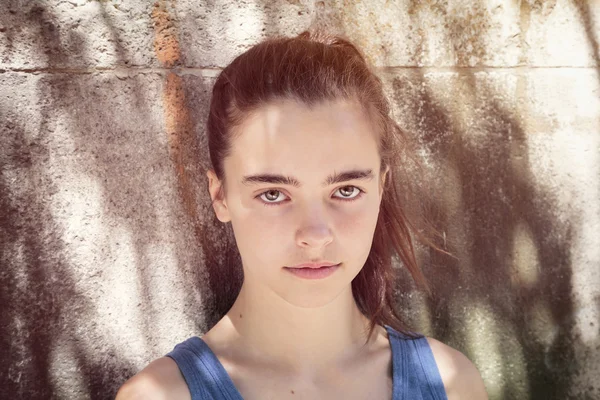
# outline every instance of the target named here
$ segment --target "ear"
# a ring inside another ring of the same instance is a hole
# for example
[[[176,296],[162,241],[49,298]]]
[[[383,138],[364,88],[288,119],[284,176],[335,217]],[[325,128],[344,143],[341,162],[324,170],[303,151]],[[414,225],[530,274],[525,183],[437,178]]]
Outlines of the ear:
[[[219,180],[214,171],[211,169],[207,171],[207,175],[209,183],[208,187],[212,203],[212,206],[219,221],[223,222],[227,222],[231,221],[231,220],[224,195],[224,188],[221,181]]]
[[[385,186],[386,179],[391,179],[391,173],[389,165],[388,167],[387,165],[385,170],[381,175],[381,180],[379,188],[379,195],[381,201],[382,194]]]

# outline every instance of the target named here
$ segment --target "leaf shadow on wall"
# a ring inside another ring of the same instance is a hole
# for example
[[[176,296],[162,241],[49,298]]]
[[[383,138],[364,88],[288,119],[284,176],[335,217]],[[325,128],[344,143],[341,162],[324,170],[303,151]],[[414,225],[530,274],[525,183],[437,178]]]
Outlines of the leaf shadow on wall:
[[[418,68],[394,80],[393,89],[396,100],[408,114],[412,125],[418,129],[420,140],[434,166],[431,172],[439,192],[433,195],[428,206],[431,218],[440,231],[448,233],[458,260],[431,251],[423,268],[431,282],[434,295],[427,306],[433,336],[459,349],[469,356],[483,352],[494,353],[490,359],[499,359],[502,366],[479,365],[480,370],[496,368],[504,379],[497,395],[504,399],[522,399],[523,393],[529,393],[530,398],[558,399],[567,398],[576,371],[573,346],[578,339],[572,335],[573,317],[570,246],[572,226],[557,220],[558,204],[554,194],[537,183],[529,162],[526,133],[514,109],[509,109],[499,100],[505,96],[488,84],[486,75],[458,67],[450,75],[457,94],[454,99],[446,93],[436,92],[434,79]],[[490,24],[475,17],[462,21],[451,20],[444,14],[450,29],[459,29],[447,39],[459,52],[469,31],[477,34],[467,38],[478,59],[485,58],[487,51],[483,39]],[[471,109],[471,123],[460,122],[459,107],[451,102],[465,102]],[[540,312],[553,332],[550,338],[538,336]],[[492,320],[478,319],[478,310],[488,310]],[[528,77],[517,76],[517,88]],[[466,63],[468,58],[459,58],[459,63]],[[477,344],[468,342],[479,337]],[[406,300],[400,302],[408,307]]]

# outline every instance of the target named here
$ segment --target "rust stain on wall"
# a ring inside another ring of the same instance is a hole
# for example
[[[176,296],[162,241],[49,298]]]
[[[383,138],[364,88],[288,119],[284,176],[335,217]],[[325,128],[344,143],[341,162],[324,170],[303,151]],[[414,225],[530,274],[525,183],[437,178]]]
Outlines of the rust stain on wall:
[[[182,78],[174,73],[170,72],[167,76],[165,87],[163,94],[163,104],[165,115],[165,122],[168,138],[170,153],[176,170],[179,189],[183,200],[186,213],[195,221],[197,215],[195,190],[190,175],[185,166],[194,162],[194,153],[193,149],[196,149],[192,126],[185,100]]]
[[[155,34],[154,41],[154,51],[159,61],[166,67],[172,67],[179,62],[181,53],[177,37],[174,23],[169,14],[165,0],[160,0],[155,3],[151,14],[151,18],[153,22]]]
[[[178,186],[186,214],[196,221],[197,211],[196,191],[193,183],[195,178],[186,166],[190,166],[198,162],[194,159],[198,146],[193,133],[193,126],[187,106],[182,78],[173,72],[168,72],[162,95],[166,131],[168,138],[169,152],[176,171]],[[151,15],[155,32],[154,48],[157,58],[165,67],[169,68],[179,63],[181,56],[180,46],[177,39],[175,25],[168,12],[165,0],[160,0],[154,4],[153,10]]]
[[[486,9],[479,4],[474,4],[472,8],[461,14],[450,14],[448,21],[449,36],[453,39],[452,40],[456,56],[456,63],[459,65],[469,65],[474,66],[485,62],[487,55],[487,45],[483,39],[492,27],[492,23],[488,16]]]

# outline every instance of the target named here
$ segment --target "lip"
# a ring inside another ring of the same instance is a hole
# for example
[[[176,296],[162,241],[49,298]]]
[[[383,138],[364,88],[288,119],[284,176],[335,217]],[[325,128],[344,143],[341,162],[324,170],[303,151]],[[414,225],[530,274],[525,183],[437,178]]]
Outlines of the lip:
[[[291,267],[285,267],[288,268],[292,268],[297,269],[306,268],[317,269],[323,267],[329,267],[339,265],[339,263],[335,263],[324,261],[320,262],[299,264],[295,266]]]
[[[328,266],[323,266],[319,268],[310,267],[296,268],[285,267],[286,270],[298,277],[306,279],[322,279],[327,277],[333,274],[336,270],[340,268],[341,263]]]

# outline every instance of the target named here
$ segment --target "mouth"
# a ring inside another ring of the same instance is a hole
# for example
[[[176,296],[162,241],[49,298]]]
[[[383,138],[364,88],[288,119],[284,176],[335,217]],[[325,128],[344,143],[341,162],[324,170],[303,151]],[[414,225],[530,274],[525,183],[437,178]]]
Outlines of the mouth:
[[[339,264],[333,264],[331,265],[324,265],[312,267],[288,267],[286,268],[295,269],[320,269],[329,268],[337,266],[339,266]]]
[[[308,279],[322,279],[327,277],[333,274],[339,267],[341,263],[337,264],[317,267],[302,267],[298,268],[292,267],[283,267],[287,270],[294,275],[301,278]]]
[[[336,263],[338,264],[327,262],[320,262],[318,263],[310,263],[300,264],[293,267],[285,267],[283,268],[294,269],[315,269],[326,268],[331,267],[338,266],[342,263]]]

